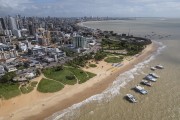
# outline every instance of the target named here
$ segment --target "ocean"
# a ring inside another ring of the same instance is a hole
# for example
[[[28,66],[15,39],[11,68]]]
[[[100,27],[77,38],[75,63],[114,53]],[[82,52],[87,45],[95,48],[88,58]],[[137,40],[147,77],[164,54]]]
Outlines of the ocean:
[[[135,36],[143,37],[147,37],[155,41],[159,46],[158,50],[154,53],[146,60],[136,65],[130,70],[118,76],[111,86],[101,93],[93,96],[62,111],[56,112],[51,116],[46,119],[51,120],[179,120],[180,118],[180,52],[180,19],[173,19],[168,18],[164,19],[158,18],[138,18],[135,20],[121,20],[111,21],[91,22],[83,23],[83,25],[96,29],[107,30],[112,30],[117,33],[131,34]],[[144,86],[148,93],[147,95],[142,95],[131,89],[136,85],[139,84],[143,77],[144,77],[151,72],[150,67],[158,64],[162,64],[165,69],[155,71],[160,77],[153,85],[152,87],[148,87]],[[128,102],[124,97],[127,93],[131,93],[137,98],[138,102],[134,104]]]

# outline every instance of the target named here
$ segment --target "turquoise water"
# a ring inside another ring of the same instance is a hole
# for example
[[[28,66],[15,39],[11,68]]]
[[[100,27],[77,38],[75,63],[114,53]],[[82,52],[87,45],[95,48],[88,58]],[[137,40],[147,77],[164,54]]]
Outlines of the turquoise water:
[[[145,61],[135,66],[129,71],[120,75],[113,84],[106,90],[100,94],[93,96],[82,102],[72,106],[65,110],[57,112],[52,116],[48,119],[67,120],[179,120],[180,118],[180,52],[180,19],[167,19],[163,20],[159,18],[153,19],[144,19],[140,18],[142,19],[123,21],[112,21],[94,22],[84,23],[84,25],[94,28],[98,28],[104,30],[112,30],[118,33],[128,33],[132,34],[136,36],[145,36],[150,35],[153,40],[157,41],[160,46],[158,52],[154,53]],[[159,63],[163,65],[165,69],[155,71],[160,77],[156,83],[153,83],[153,87],[146,87],[144,88],[150,92],[146,95],[140,95],[131,89],[140,82],[145,75],[151,72],[149,68],[152,66],[159,64]],[[124,100],[124,94],[130,93],[136,96],[138,103],[134,104],[129,103],[128,101]]]

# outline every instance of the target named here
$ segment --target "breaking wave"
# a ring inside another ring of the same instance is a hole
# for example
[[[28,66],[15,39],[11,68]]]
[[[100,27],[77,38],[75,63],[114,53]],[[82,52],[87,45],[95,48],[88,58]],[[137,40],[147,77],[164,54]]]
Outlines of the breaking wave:
[[[64,116],[68,116],[69,117],[74,115],[74,110],[78,109],[79,108],[83,105],[84,105],[93,101],[101,102],[102,101],[108,101],[112,99],[113,97],[118,95],[119,93],[120,95],[120,89],[125,86],[128,82],[134,79],[134,75],[138,74],[139,72],[142,73],[142,68],[146,67],[150,61],[154,60],[156,56],[160,54],[161,52],[166,46],[161,43],[161,42],[153,41],[159,45],[159,47],[157,51],[148,57],[148,59],[136,65],[130,70],[123,73],[118,76],[111,86],[110,86],[105,90],[102,93],[94,95],[79,103],[72,105],[72,106],[65,109],[61,111],[55,113],[51,116],[45,119],[48,120],[59,120],[63,119]]]

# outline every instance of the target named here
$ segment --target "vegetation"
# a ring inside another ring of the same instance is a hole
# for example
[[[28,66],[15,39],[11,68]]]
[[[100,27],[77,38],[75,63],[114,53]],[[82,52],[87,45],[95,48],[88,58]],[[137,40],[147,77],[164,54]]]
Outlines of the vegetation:
[[[68,75],[67,74],[66,79],[70,80],[74,80],[75,78],[75,76],[73,75]]]
[[[64,68],[63,70],[57,71],[56,68],[48,68],[44,70],[43,71],[43,72],[45,76],[46,77],[50,79],[52,79],[60,82],[64,84],[73,85],[77,83],[77,80],[75,78],[70,80],[66,78],[68,77],[65,76],[73,76],[73,73],[72,72],[67,69],[69,68]]]
[[[124,57],[109,57],[105,59],[105,62],[110,63],[117,63],[122,62],[123,58]]]
[[[97,65],[95,64],[89,64],[90,67],[97,67]]]
[[[97,75],[89,72],[86,72],[80,69],[69,67],[68,69],[76,76],[79,81],[77,82],[80,84],[85,82],[91,78]]]
[[[87,72],[84,71],[78,68],[72,67],[68,66],[70,67],[64,67],[64,69],[59,71],[55,71],[56,68],[48,68],[44,70],[43,71],[44,74],[47,78],[55,80],[60,82],[64,84],[67,84],[72,85],[77,83],[77,79],[79,84],[80,83],[81,83],[85,82],[91,78],[95,76],[95,74]]]
[[[12,80],[16,75],[16,73],[14,72],[9,72],[7,73],[1,77],[0,82],[4,83],[8,83],[12,81]]]
[[[26,94],[31,92],[32,90],[33,92],[34,87],[29,85],[25,86],[21,86],[20,89],[23,94]]]
[[[33,81],[30,83],[32,87],[37,87],[35,86],[39,83],[37,81]]]
[[[102,51],[99,51],[95,54],[94,59],[97,61],[99,61],[105,58],[107,55],[106,53]]]
[[[101,43],[102,47],[102,50],[126,50],[128,52],[127,55],[133,55],[137,54],[143,50],[145,45],[149,44],[152,42],[148,40],[144,40],[144,42],[138,43],[136,40],[140,39],[144,39],[142,38],[132,37],[135,39],[134,41],[128,40],[131,38],[127,36],[124,38],[127,40],[122,40],[122,38],[115,37],[103,38]]]
[[[94,55],[94,54],[92,51],[90,54],[86,54],[81,56],[78,56],[71,61],[70,60],[67,64],[68,66],[79,67],[84,67],[86,65],[87,61],[88,60],[93,59]]]
[[[17,67],[18,70],[22,70],[26,68],[26,67],[22,65]]]
[[[2,83],[4,84],[0,83],[0,98],[5,99],[9,99],[16,96],[20,95],[21,93],[19,89],[19,84],[11,83]]]
[[[64,86],[60,83],[56,81],[52,80],[46,79],[43,78],[38,85],[37,90],[40,92],[47,93],[51,93],[56,92],[64,88]]]
[[[73,51],[69,49],[64,48],[62,49],[65,53],[66,51],[66,56],[71,57],[75,57],[77,54]]]
[[[87,76],[86,79],[81,79],[79,82],[79,84],[81,84],[85,82],[91,78],[95,77],[96,75],[96,74],[88,72],[86,72]]]

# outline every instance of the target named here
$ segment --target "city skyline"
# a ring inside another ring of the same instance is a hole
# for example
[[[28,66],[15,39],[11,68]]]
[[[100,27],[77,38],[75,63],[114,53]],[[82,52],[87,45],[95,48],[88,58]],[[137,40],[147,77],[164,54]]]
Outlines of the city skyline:
[[[179,18],[180,16],[180,1],[176,0],[158,0],[160,1],[152,0],[125,0],[127,1],[119,0],[90,0],[92,1],[86,0],[60,0],[62,1],[56,0],[9,0],[3,1],[5,0],[0,0],[1,4],[0,5],[0,16],[5,16],[10,15],[21,14],[27,16],[38,16],[45,17],[43,16],[62,17],[75,17],[92,16],[97,17],[95,16],[103,17],[107,16],[112,17],[174,17]]]

